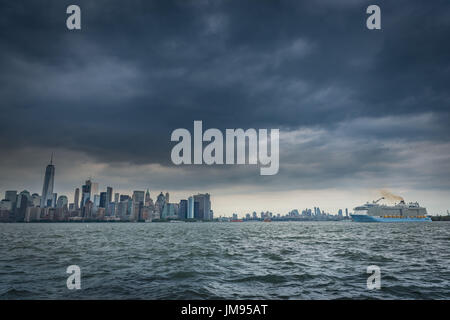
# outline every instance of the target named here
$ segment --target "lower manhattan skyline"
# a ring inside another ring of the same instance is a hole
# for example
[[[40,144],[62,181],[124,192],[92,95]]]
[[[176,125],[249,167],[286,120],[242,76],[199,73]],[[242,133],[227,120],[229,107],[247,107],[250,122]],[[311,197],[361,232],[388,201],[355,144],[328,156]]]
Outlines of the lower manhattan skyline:
[[[42,206],[42,194],[39,190],[44,190],[46,179],[45,173],[52,167],[53,173],[51,179],[55,181],[52,190],[58,197],[62,195],[68,198],[68,205],[74,203],[76,187],[79,189],[79,203],[83,196],[82,187],[88,180],[96,184],[96,196],[100,197],[100,194],[109,188],[113,190],[111,201],[114,201],[114,194],[127,195],[131,198],[134,191],[146,191],[150,189],[152,200],[161,192],[170,192],[171,198],[171,203],[178,203],[191,195],[205,193],[211,194],[214,202],[215,218],[222,216],[230,217],[235,214],[240,218],[245,218],[246,213],[261,212],[270,212],[276,214],[286,215],[293,210],[301,211],[305,209],[319,207],[325,212],[335,214],[344,209],[352,211],[353,207],[379,198],[387,193],[392,194],[392,198],[388,196],[383,200],[389,204],[395,204],[401,197],[408,201],[420,201],[414,198],[415,192],[410,190],[400,193],[399,199],[392,193],[386,189],[368,188],[362,191],[340,190],[329,188],[314,190],[303,189],[299,190],[290,190],[286,189],[269,191],[258,189],[250,190],[244,186],[239,187],[215,189],[210,187],[206,183],[203,189],[170,189],[171,184],[164,184],[164,175],[159,173],[157,169],[151,168],[157,172],[154,179],[149,178],[149,183],[145,182],[145,175],[136,182],[128,177],[120,175],[116,178],[111,175],[103,176],[98,170],[96,175],[90,173],[77,184],[67,181],[68,187],[63,188],[59,187],[58,181],[68,179],[64,172],[60,172],[65,166],[60,169],[54,162],[54,154],[52,154],[46,170],[40,169],[41,174],[39,179],[42,185],[38,187],[39,181],[34,181],[17,188],[5,188],[0,190],[4,195],[6,191],[15,190],[18,194],[22,191],[27,191],[31,194],[37,193],[41,198],[41,208]],[[425,200],[425,204],[428,208],[429,214],[434,215],[448,214],[446,207],[435,209]],[[116,169],[129,172],[130,168],[119,167]],[[80,180],[79,170],[76,177],[71,178]],[[167,188],[158,186],[158,182]],[[150,166],[143,166],[147,171]],[[38,177],[37,173],[31,177]],[[407,198],[405,194],[412,196]],[[56,207],[56,203],[51,205]]]

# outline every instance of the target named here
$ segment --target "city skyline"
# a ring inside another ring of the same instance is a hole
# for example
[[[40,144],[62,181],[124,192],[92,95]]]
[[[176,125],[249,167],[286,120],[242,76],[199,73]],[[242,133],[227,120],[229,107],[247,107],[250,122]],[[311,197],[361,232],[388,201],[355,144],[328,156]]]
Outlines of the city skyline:
[[[149,201],[153,203],[148,187],[143,190],[130,189],[124,192],[119,192],[110,186],[106,186],[100,187],[99,182],[95,182],[91,175],[86,179],[83,185],[75,187],[73,193],[68,195],[59,193],[54,191],[55,166],[53,163],[53,154],[52,152],[50,162],[46,167],[43,183],[42,195],[25,189],[21,191],[9,189],[5,191],[5,200],[13,191],[18,195],[22,192],[26,191],[31,195],[40,197],[38,202],[41,208],[50,207],[63,207],[63,203],[69,210],[80,210],[80,214],[84,217],[84,208],[90,200],[95,208],[103,208],[107,213],[110,205],[114,204],[116,211],[106,214],[112,216],[118,216],[117,211],[118,200],[123,198],[135,201],[135,197],[143,198],[139,201],[146,205]],[[212,220],[212,211],[209,192],[207,193],[209,205],[203,204],[202,200],[195,199],[202,195],[199,191],[197,195],[193,194],[187,197],[175,198],[176,202],[170,202],[177,207],[166,209],[162,203],[158,213],[162,215],[164,210],[164,216],[171,216],[166,211],[171,209],[173,215],[178,216],[178,211],[183,207],[186,212],[183,214],[186,219],[194,219],[194,202],[202,207],[204,212],[211,212],[211,213],[202,213],[201,220]],[[243,211],[235,210],[231,213],[220,214],[215,217],[223,217],[244,218],[257,213],[261,214],[265,213],[276,216],[290,216],[292,212],[302,212],[302,216],[311,211],[310,207],[308,205],[293,207],[286,211],[281,210],[261,209],[248,208]],[[380,194],[384,196],[380,200],[391,202],[403,200],[402,196],[395,195],[386,190],[379,190]],[[346,205],[335,210],[331,210],[331,215],[342,215],[343,210],[345,210],[345,216],[349,217],[349,209]],[[324,214],[330,215],[330,210],[319,210],[319,204],[314,204],[314,215],[316,215],[316,208]],[[169,204],[169,191],[166,191],[162,201]],[[160,191],[160,194],[155,199],[157,203],[164,191]],[[140,212],[135,220],[141,220]],[[153,196],[156,193],[152,191]],[[195,218],[199,219],[196,214]]]

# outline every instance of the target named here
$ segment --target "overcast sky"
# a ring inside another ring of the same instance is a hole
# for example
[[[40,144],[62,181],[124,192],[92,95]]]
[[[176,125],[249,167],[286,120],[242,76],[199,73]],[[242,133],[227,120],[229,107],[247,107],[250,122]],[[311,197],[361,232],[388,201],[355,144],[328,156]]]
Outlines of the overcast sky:
[[[216,216],[265,210],[283,214],[292,209],[318,206],[333,213],[339,208],[349,208],[379,197],[378,189],[387,189],[411,201],[418,201],[432,213],[442,213],[450,208],[450,6],[447,1],[376,1],[381,8],[382,30],[367,30],[365,9],[374,2],[359,0],[277,1],[273,0],[104,1],[0,1],[0,193],[12,189],[41,193],[45,168],[53,151],[56,170],[55,191],[70,196],[90,175],[104,190],[108,184],[117,192],[128,193],[149,188],[153,199],[161,191],[169,191],[174,202],[198,192],[210,192]],[[203,120],[203,128],[280,128],[280,170],[276,176],[260,176],[258,166],[176,166],[171,163],[170,152],[175,143],[170,141],[170,133],[177,128],[186,128],[193,132],[193,120]],[[78,3],[82,13],[82,31],[69,31],[66,27],[66,6]]]

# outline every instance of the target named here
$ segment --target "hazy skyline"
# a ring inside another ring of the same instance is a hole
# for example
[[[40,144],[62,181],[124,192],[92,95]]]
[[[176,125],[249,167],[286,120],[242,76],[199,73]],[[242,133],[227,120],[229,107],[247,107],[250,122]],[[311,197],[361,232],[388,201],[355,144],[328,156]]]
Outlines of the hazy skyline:
[[[82,31],[68,31],[65,25],[67,1],[43,1],[25,4],[0,1],[0,84],[0,138],[2,154],[0,158],[0,193],[12,189],[41,193],[45,167],[55,152],[55,193],[68,195],[71,203],[75,187],[80,187],[89,176],[104,189],[109,185],[117,192],[150,189],[153,198],[161,191],[169,191],[173,202],[199,192],[210,192],[215,216],[266,210],[279,213],[316,206],[333,213],[378,198],[380,189],[387,189],[409,201],[418,201],[434,215],[450,209],[450,99],[448,88],[450,81],[450,8],[445,1],[378,1],[382,14],[382,29],[371,31],[365,27],[365,10],[371,1],[201,1],[129,1],[125,7],[118,1],[76,1],[82,12]],[[258,166],[174,166],[170,160],[170,133],[177,128],[193,129],[193,120],[202,120],[205,128],[280,128],[280,170],[276,176],[260,176]]]

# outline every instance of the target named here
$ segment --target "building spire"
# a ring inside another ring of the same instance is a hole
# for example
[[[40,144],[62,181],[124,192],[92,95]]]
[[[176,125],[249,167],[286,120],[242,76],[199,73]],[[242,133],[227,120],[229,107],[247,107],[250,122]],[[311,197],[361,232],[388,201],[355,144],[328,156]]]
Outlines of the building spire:
[[[53,151],[51,154],[51,158],[50,165],[52,165],[53,161]]]

